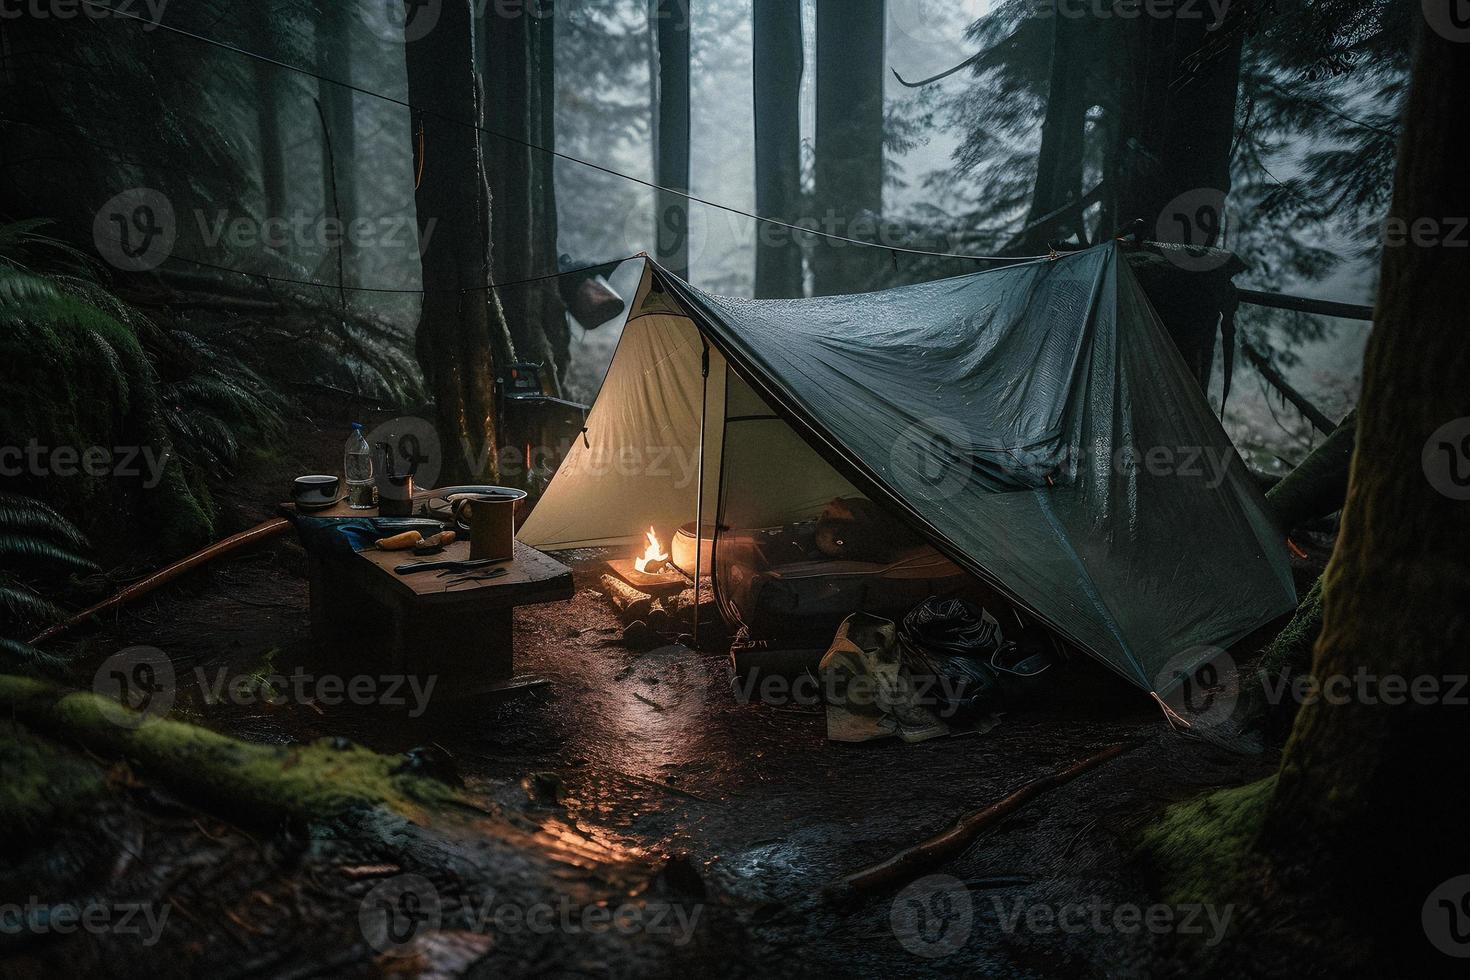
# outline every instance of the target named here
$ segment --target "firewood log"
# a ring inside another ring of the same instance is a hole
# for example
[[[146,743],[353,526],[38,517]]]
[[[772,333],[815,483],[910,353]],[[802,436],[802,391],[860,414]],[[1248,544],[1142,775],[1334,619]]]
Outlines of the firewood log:
[[[633,588],[612,575],[604,574],[601,578],[602,591],[611,600],[621,619],[626,623],[638,620],[646,620],[651,610],[654,601],[653,597]]]

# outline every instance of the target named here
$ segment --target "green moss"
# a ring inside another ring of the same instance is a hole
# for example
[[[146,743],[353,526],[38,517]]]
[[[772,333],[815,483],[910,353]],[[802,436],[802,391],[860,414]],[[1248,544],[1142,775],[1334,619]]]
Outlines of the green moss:
[[[1322,627],[1323,580],[1319,576],[1306,596],[1302,599],[1294,616],[1266,649],[1260,664],[1261,672],[1274,675],[1286,671],[1300,673],[1310,670],[1313,650]]]
[[[105,788],[104,773],[95,764],[34,735],[17,725],[0,721],[0,826],[5,828],[7,835],[18,832],[22,839],[55,824],[66,815],[78,812],[86,803],[102,794]]]
[[[277,746],[248,743],[196,726],[166,719],[142,719],[113,702],[88,692],[71,692],[49,683],[28,678],[0,675],[0,713],[16,716],[35,729],[64,740],[73,740],[93,751],[118,755],[181,793],[225,808],[224,812],[266,822],[286,817],[323,821],[365,808],[385,808],[409,819],[420,820],[429,808],[452,803],[460,798],[450,786],[404,771],[401,760],[349,744],[323,740],[300,746]]]
[[[1213,793],[1170,807],[1160,819],[1143,833],[1141,854],[1149,860],[1159,874],[1163,898],[1170,903],[1229,902],[1239,894],[1242,877],[1253,863],[1250,851],[1261,829],[1267,805],[1276,785],[1275,775],[1254,783]]]

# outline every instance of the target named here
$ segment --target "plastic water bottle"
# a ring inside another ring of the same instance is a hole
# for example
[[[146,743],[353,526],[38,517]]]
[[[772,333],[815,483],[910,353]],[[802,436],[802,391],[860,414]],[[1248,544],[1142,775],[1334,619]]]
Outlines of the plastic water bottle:
[[[363,425],[354,421],[351,426],[353,431],[346,444],[344,458],[344,471],[347,487],[347,499],[350,509],[372,509],[376,504],[376,490],[374,478],[374,466],[370,448],[363,434]]]

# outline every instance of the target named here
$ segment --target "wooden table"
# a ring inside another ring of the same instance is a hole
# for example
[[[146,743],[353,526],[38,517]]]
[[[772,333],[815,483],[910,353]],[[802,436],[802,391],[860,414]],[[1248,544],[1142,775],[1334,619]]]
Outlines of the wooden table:
[[[570,568],[518,540],[514,559],[504,564],[509,573],[496,579],[448,584],[465,573],[422,572],[401,577],[392,569],[407,562],[469,559],[469,542],[455,541],[434,557],[369,549],[348,556],[309,554],[310,603],[313,638],[343,653],[367,651],[397,671],[440,675],[439,689],[450,696],[477,693],[514,676],[513,609],[518,606],[568,600],[575,594]],[[375,517],[375,510],[338,513],[336,508],[312,516]],[[473,570],[479,574],[499,565]]]

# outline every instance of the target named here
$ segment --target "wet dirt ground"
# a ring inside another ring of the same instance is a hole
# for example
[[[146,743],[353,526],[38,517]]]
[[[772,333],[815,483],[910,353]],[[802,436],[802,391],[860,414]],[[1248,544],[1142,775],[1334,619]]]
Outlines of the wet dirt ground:
[[[310,640],[304,555],[294,539],[280,539],[144,600],[84,639],[91,660],[134,643],[160,647],[174,660],[179,683],[175,715],[247,739],[283,743],[341,736],[389,754],[427,746],[448,757],[470,790],[490,799],[527,798],[588,839],[649,857],[688,856],[674,867],[680,901],[703,911],[686,946],[658,964],[722,975],[779,974],[924,976],[957,973],[1007,977],[1168,974],[1165,945],[1178,937],[1114,926],[1110,911],[1121,905],[1147,908],[1158,900],[1132,853],[1137,833],[1169,804],[1211,787],[1240,784],[1267,772],[1272,760],[1235,754],[1171,733],[1153,702],[1084,658],[1073,658],[1044,699],[1007,714],[993,731],[909,746],[894,740],[855,746],[828,742],[820,707],[740,703],[732,692],[725,654],[672,644],[641,652],[625,648],[612,606],[591,588],[603,567],[595,555],[570,556],[579,587],[572,601],[517,610],[516,670],[548,679],[545,687],[459,702],[437,691],[421,715],[416,706],[348,705],[313,696],[273,706],[206,703],[209,678],[262,672],[355,675],[365,666],[326,657]],[[1030,803],[949,863],[900,892],[886,892],[839,909],[823,901],[823,885],[929,836],[1019,787],[1120,741],[1134,746],[1125,755]],[[651,965],[617,947],[578,959],[579,935],[535,936],[496,934],[496,953],[475,970],[516,971],[544,958],[564,975],[635,975]],[[245,486],[232,502],[240,525],[268,515],[261,489]],[[353,972],[371,961],[346,949],[336,964],[304,973]],[[496,879],[495,853],[468,857],[484,880]],[[276,963],[258,975],[284,975],[287,964]],[[349,917],[355,905],[345,901],[331,914]],[[1202,919],[1200,939],[1207,941],[1215,926]]]

